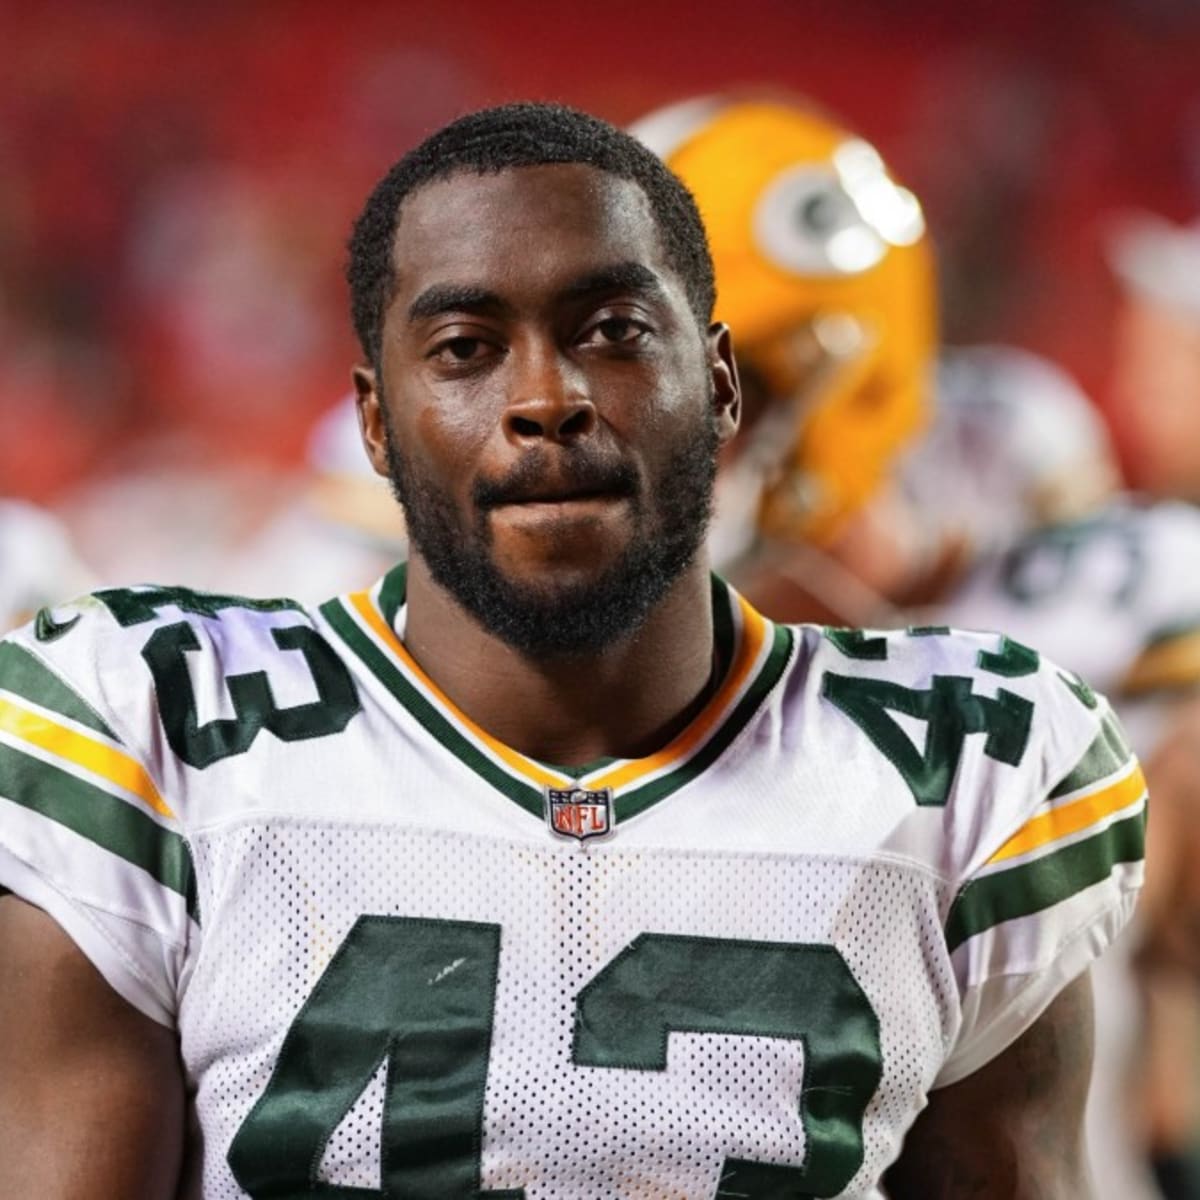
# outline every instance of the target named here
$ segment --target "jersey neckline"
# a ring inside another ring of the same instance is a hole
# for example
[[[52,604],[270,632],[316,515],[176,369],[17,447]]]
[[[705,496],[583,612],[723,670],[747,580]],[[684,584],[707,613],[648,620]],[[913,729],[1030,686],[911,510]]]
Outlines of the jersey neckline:
[[[405,602],[406,564],[400,563],[369,589],[343,595],[323,604],[320,611],[339,638],[424,730],[472,771],[531,814],[542,817],[545,788],[610,789],[618,822],[631,818],[680,789],[714,762],[749,722],[782,675],[792,653],[792,629],[767,620],[719,576],[712,576],[714,631],[718,661],[726,664],[721,683],[695,718],[663,748],[641,759],[602,759],[577,771],[540,762],[510,748],[487,732],[451,702],[408,653],[395,628]]]

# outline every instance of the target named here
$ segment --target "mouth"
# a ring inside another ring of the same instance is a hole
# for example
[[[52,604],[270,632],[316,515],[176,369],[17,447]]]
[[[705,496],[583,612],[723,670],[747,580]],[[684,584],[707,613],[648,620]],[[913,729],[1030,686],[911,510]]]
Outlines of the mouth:
[[[566,506],[616,502],[626,499],[628,494],[625,490],[588,487],[533,491],[528,494],[511,497],[501,502],[501,507],[539,507]]]
[[[494,511],[500,514],[507,514],[513,518],[537,521],[574,521],[600,518],[625,504],[628,498],[624,493],[589,491],[559,493],[526,497],[498,505]]]
[[[557,458],[537,453],[526,458],[503,479],[492,481],[481,480],[475,485],[473,498],[481,510],[504,523],[544,529],[566,525],[606,523],[621,516],[629,506],[636,506],[639,478],[632,465],[624,462],[605,462],[577,457]]]

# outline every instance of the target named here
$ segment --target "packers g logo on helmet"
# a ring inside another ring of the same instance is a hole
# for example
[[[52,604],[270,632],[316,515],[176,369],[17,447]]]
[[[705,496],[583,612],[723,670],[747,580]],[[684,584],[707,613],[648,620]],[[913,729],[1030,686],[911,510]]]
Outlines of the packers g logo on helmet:
[[[774,443],[763,478],[758,524],[766,535],[824,542],[835,537],[846,518],[870,498],[889,474],[895,456],[926,422],[935,336],[934,269],[920,205],[912,193],[895,183],[875,148],[807,104],[774,99],[710,97],[686,101],[642,118],[631,131],[659,155],[693,192],[708,230],[718,289],[717,316],[732,327],[740,356],[767,384],[775,414],[767,424]],[[779,438],[779,405],[791,407],[787,437]]]

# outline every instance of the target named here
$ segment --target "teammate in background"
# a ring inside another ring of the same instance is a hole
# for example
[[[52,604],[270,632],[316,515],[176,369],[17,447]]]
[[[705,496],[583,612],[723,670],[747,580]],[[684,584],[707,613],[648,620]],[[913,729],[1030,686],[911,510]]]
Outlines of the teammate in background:
[[[1195,1052],[1189,1058],[1187,1046],[1200,1044],[1195,987],[1200,968],[1197,879],[1200,779],[1200,605],[1167,624],[1147,646],[1128,682],[1136,690],[1171,694],[1178,700],[1168,734],[1158,742],[1154,757],[1155,773],[1162,782],[1164,806],[1174,818],[1154,841],[1171,852],[1171,887],[1158,887],[1167,919],[1158,923],[1146,956],[1164,975],[1176,971],[1160,988],[1154,1000],[1175,1037],[1161,1036],[1151,1048],[1150,1082],[1156,1100],[1150,1128],[1159,1179],[1166,1195],[1193,1200],[1200,1195],[1200,1154],[1197,1150],[1200,1098]],[[1148,214],[1127,217],[1115,227],[1110,245],[1112,267],[1124,288],[1116,330],[1110,409],[1130,478],[1148,495],[1200,503],[1200,219],[1184,227]],[[1200,547],[1179,547],[1169,588],[1178,594],[1191,595],[1200,571]]]
[[[1192,765],[1189,786],[1181,786],[1188,757],[1172,749],[1183,691],[1200,683],[1200,661],[1194,653],[1200,609],[1200,572],[1187,566],[1200,561],[1200,512],[1189,505],[1114,495],[1077,520],[1044,525],[984,557],[939,610],[939,618],[955,626],[997,627],[1073,666],[1111,695],[1146,766],[1156,800],[1147,854],[1147,880],[1134,933],[1098,966],[1096,975],[1097,1067],[1089,1110],[1089,1136],[1101,1197],[1129,1200],[1159,1195],[1195,1200],[1195,1182],[1183,1190],[1165,1180],[1156,1190],[1146,1162],[1169,1152],[1177,1175],[1193,1135],[1197,1102],[1196,1081],[1180,1065],[1196,1058],[1196,968],[1200,963],[1196,932],[1200,901],[1191,882],[1199,855],[1200,761]],[[1098,475],[1107,469],[1102,451],[1094,461]],[[1131,966],[1135,953],[1141,960],[1136,975]]]
[[[28,621],[43,606],[63,597],[81,593],[96,582],[93,573],[79,558],[63,525],[49,513],[24,500],[0,499],[0,634]]]
[[[807,100],[712,96],[682,102],[646,116],[630,130],[664,159],[697,196],[709,233],[718,283],[720,314],[736,330],[745,404],[742,434],[723,454],[711,546],[715,564],[756,602],[779,617],[857,625],[899,624],[906,607],[940,592],[959,567],[963,549],[955,538],[933,543],[896,484],[896,461],[925,430],[929,417],[937,325],[933,258],[920,205],[912,193],[895,182],[875,149]]]
[[[334,590],[365,586],[407,553],[403,518],[386,484],[372,470],[362,451],[354,397],[349,395],[332,407],[316,424],[309,439],[305,464],[294,495],[245,543],[239,546],[222,567],[221,587],[253,596],[277,590],[306,604],[317,604]]]
[[[1151,511],[1111,498],[1119,478],[1105,429],[1085,395],[1064,373],[1038,357],[1005,346],[935,349],[933,266],[920,210],[867,144],[807,101],[755,96],[703,98],[668,107],[633,127],[692,187],[709,228],[718,281],[718,315],[729,317],[739,333],[739,360],[759,417],[723,457],[713,555],[770,615],[884,626],[940,621],[1008,631],[1128,697],[1124,675],[1169,618],[1200,613],[1200,574],[1194,572],[1191,589],[1170,586],[1180,558],[1200,560],[1200,515],[1175,509]],[[1131,1122],[1126,1064],[1136,1022],[1130,971],[1106,956],[1102,971],[1100,1063],[1089,1116],[1102,1196],[1128,1200],[1155,1195]],[[1005,575],[1020,559],[1026,598],[1018,607]],[[1129,558],[1145,554],[1149,579],[1132,578]],[[1160,711],[1145,742],[1153,750],[1163,729]],[[1047,530],[1004,556],[1032,525]],[[1173,869],[1164,866],[1157,876],[1168,895]]]
[[[1089,1192],[1079,1133],[1091,1053],[1087,967],[1127,920],[1138,888],[1145,801],[1141,775],[1104,701],[1067,673],[998,635],[927,630],[869,636],[771,624],[710,573],[704,545],[718,451],[736,431],[740,397],[728,328],[712,321],[713,277],[702,226],[687,191],[640,143],[595,119],[552,105],[512,105],[459,119],[403,158],[374,190],[355,227],[349,274],[363,360],[354,375],[367,452],[405,506],[412,556],[373,588],[307,611],[288,600],[249,601],[166,588],[106,589],[0,645],[7,733],[0,750],[0,930],[0,1192],[43,1197],[287,1196],[344,1190],[415,1197],[824,1196],[1082,1200]]]

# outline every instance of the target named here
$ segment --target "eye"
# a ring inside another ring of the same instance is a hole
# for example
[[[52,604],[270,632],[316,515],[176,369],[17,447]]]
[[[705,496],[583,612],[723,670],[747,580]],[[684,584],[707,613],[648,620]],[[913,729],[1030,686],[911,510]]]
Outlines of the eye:
[[[626,316],[609,316],[598,321],[586,330],[581,340],[584,343],[616,345],[633,345],[649,332],[649,328],[644,324]]]
[[[455,364],[475,361],[485,356],[492,348],[483,339],[471,337],[454,337],[440,343],[433,350],[431,356],[441,362]]]

